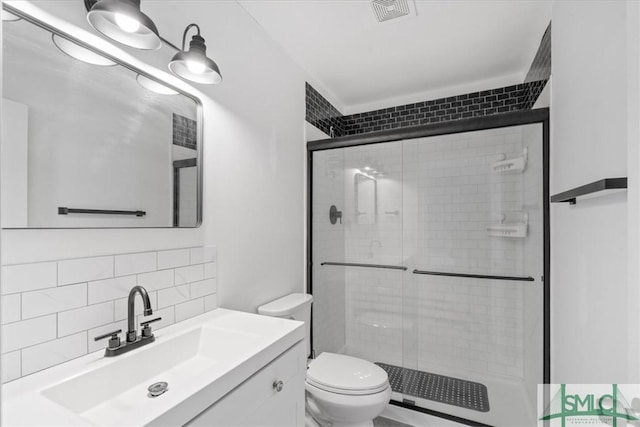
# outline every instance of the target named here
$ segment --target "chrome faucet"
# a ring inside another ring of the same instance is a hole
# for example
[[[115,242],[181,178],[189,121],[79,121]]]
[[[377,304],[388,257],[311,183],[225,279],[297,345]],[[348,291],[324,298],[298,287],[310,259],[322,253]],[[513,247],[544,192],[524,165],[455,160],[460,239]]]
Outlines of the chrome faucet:
[[[149,316],[153,314],[149,297],[145,288],[141,286],[136,286],[131,289],[128,298],[128,330],[126,336],[126,342],[134,342],[137,338],[137,333],[135,327],[135,299],[136,293],[139,293],[142,298],[144,309],[143,316]]]
[[[108,346],[105,350],[105,357],[113,357],[150,343],[154,341],[155,339],[150,326],[151,323],[161,320],[160,317],[139,323],[143,327],[139,337],[135,328],[135,295],[139,293],[143,301],[144,309],[143,313],[145,317],[153,314],[149,297],[145,288],[141,286],[136,286],[131,289],[128,298],[128,330],[126,334],[126,339],[124,343],[121,342],[119,335],[122,331],[121,329],[104,334],[94,338],[95,341],[110,337]]]

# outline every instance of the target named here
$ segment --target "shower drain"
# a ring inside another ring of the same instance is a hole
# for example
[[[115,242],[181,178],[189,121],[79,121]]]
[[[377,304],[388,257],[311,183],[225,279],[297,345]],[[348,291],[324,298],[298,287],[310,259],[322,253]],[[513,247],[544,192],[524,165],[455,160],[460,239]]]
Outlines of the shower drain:
[[[386,371],[393,391],[420,398],[456,406],[481,412],[489,412],[489,404],[487,387],[480,383],[455,378],[377,362],[375,363]]]

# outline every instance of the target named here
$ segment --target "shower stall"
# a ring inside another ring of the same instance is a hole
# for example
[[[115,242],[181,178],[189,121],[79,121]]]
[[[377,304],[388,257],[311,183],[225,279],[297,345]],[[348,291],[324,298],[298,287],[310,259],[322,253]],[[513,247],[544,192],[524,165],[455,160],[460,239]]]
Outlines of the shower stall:
[[[478,425],[525,426],[536,424],[537,384],[549,382],[549,294],[548,109],[539,109],[368,134],[309,142],[309,252],[308,287],[313,296],[312,349],[316,355],[326,351],[355,356],[375,363],[387,370],[393,390],[392,404]]]

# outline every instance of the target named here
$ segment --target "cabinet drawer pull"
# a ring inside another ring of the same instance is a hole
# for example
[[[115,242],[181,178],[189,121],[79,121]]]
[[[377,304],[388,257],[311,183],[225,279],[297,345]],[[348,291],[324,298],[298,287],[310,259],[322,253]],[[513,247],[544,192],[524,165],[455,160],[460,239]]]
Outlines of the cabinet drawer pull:
[[[281,392],[283,388],[283,382],[281,381],[274,381],[273,385],[273,389],[277,392]]]

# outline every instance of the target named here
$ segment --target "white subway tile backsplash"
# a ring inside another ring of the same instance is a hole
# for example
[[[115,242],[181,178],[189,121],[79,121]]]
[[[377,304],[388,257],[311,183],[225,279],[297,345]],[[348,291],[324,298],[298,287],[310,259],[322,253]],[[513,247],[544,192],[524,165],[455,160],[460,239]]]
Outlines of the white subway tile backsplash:
[[[204,264],[204,279],[208,279],[217,277],[217,262],[210,262]]]
[[[198,299],[192,300],[175,306],[175,315],[176,323],[204,313],[205,311],[204,298],[200,298]]]
[[[128,298],[123,298],[114,301],[114,320],[117,321],[122,319],[126,319],[128,315]],[[141,297],[136,295],[135,306],[135,314],[140,316],[143,312],[143,305]],[[148,292],[149,297],[151,304],[152,309],[155,310],[157,307],[157,292]]]
[[[142,253],[119,255],[115,255],[115,276],[121,276],[154,271],[157,269],[157,252],[148,252],[146,253]]]
[[[166,269],[185,266],[190,265],[190,249],[177,249],[175,250],[159,251],[157,255],[157,268],[161,270],[162,269]]]
[[[36,344],[55,339],[56,337],[56,314],[46,316],[17,322],[2,326],[1,341],[2,342],[1,349],[3,353],[7,353],[19,349]]]
[[[66,337],[27,348],[22,350],[22,375],[27,375],[32,373],[64,362],[81,356],[87,353],[87,332],[84,331],[77,334]]]
[[[164,308],[171,305],[175,305],[189,300],[190,296],[189,291],[189,285],[182,285],[157,291],[158,293],[158,308]]]
[[[175,269],[175,285],[181,285],[187,283],[203,280],[204,276],[204,267],[201,263],[200,265],[196,265],[185,267]]]
[[[21,319],[21,294],[14,294],[2,296],[1,313],[0,311],[2,325],[3,324],[9,323],[17,321]]]
[[[6,266],[2,267],[2,294],[4,295],[52,287],[55,287],[57,283],[57,267],[56,262],[44,262],[42,263],[36,263]]]
[[[143,304],[136,295],[136,328],[140,331],[139,322],[158,317],[163,319],[152,325],[153,331],[217,308],[217,266],[215,245],[203,248],[191,248],[62,260],[2,267],[2,298],[1,302],[2,332],[2,382],[9,381],[106,347],[107,341],[94,342],[96,336],[119,329],[123,340],[127,327],[127,301],[130,290],[137,285],[147,288],[154,314],[147,317],[142,316]]]
[[[18,378],[21,376],[21,351],[16,351],[11,353],[3,354],[0,361],[1,379],[2,383],[8,382]]]
[[[27,319],[80,307],[87,305],[87,285],[84,283],[81,284],[71,285],[22,293],[22,318]]]
[[[196,282],[190,284],[190,298],[193,299],[212,294],[216,293],[217,288],[216,283],[216,279],[207,279],[202,281]]]
[[[137,284],[144,287],[148,291],[156,290],[171,287],[174,285],[174,270],[170,269],[166,270],[162,270],[154,272],[139,274],[137,277]]]
[[[199,264],[211,262],[215,262],[217,258],[217,246],[203,246],[205,247],[191,248],[190,252],[190,256],[191,264]]]
[[[105,256],[103,257],[96,257],[64,260],[58,262],[58,286],[68,284],[98,280],[113,277],[114,275],[114,256]]]
[[[132,287],[134,287],[137,283],[137,278],[134,274],[130,276],[126,276],[91,282],[88,283],[88,303],[93,304],[119,298],[127,297]]]
[[[204,302],[205,310],[206,312],[214,310],[218,308],[218,305],[217,294],[213,294],[204,297]]]
[[[58,314],[58,336],[61,337],[113,322],[114,320],[114,301],[107,302],[88,306],[77,309],[62,312]]]

